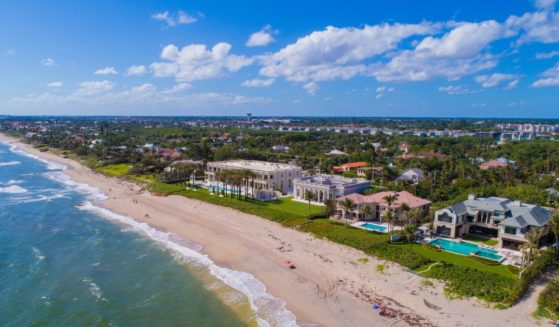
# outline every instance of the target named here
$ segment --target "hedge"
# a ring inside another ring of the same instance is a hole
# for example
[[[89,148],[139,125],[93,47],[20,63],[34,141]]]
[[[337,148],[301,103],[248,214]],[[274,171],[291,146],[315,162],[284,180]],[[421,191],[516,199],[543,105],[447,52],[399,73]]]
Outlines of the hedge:
[[[484,258],[473,255],[469,255],[471,256],[466,256],[467,259],[473,261],[487,265],[492,266],[497,266],[501,264],[497,261]]]
[[[555,263],[556,256],[556,252],[554,248],[549,248],[541,253],[529,266],[522,271],[519,279],[518,284],[516,291],[513,295],[513,303],[515,303],[521,299],[521,298],[531,285],[547,268]]]
[[[538,313],[543,316],[553,319],[559,319],[559,280],[555,279],[557,280],[552,280],[547,284],[545,289],[541,292],[538,298]]]
[[[428,243],[423,243],[425,244],[420,245],[424,248],[431,251],[436,252],[441,252],[442,250],[440,248]]]

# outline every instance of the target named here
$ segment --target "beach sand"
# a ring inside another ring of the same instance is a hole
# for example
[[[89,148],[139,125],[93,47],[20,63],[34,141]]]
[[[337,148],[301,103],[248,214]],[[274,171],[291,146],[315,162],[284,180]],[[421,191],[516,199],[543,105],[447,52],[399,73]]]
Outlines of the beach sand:
[[[92,171],[76,162],[48,152],[40,152],[26,144],[0,134],[0,140],[14,144],[27,152],[48,160],[60,162],[69,168],[64,172],[75,181],[102,189],[110,198],[97,204],[117,213],[134,218],[162,231],[171,232],[182,238],[196,242],[203,247],[202,251],[220,266],[252,274],[265,285],[270,294],[287,302],[286,306],[296,317],[299,325],[340,326],[546,326],[552,325],[549,321],[533,319],[531,315],[536,309],[537,294],[544,286],[535,285],[526,298],[514,307],[504,310],[491,309],[474,299],[452,300],[445,297],[442,284],[433,280],[434,287],[422,287],[422,278],[395,264],[369,257],[362,252],[285,227],[265,219],[234,210],[179,196],[158,197],[141,190],[139,186],[114,178],[110,178]],[[381,317],[378,310],[371,309],[374,304],[379,305],[394,315],[394,318]],[[289,269],[285,263],[289,259],[296,265],[296,269]],[[387,268],[381,273],[375,268],[380,264],[386,264]],[[369,260],[365,263],[358,261],[366,256]]]

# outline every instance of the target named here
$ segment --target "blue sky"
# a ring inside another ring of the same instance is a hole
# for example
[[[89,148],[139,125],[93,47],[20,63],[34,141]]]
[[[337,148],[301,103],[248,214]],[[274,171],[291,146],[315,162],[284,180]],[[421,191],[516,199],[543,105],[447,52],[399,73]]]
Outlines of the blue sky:
[[[450,117],[516,117],[559,118],[559,17],[556,0],[496,1],[360,1],[266,1],[48,1],[0,1],[0,114],[145,115],[242,115],[249,111],[257,115],[296,115]]]

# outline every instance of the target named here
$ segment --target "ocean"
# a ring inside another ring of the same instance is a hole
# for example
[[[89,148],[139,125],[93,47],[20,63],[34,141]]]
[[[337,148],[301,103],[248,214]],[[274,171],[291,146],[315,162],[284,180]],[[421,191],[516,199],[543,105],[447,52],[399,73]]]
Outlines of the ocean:
[[[64,167],[43,161],[7,144],[0,143],[0,326],[295,326],[295,317],[284,308],[285,303],[266,293],[264,286],[250,275],[217,266],[206,256],[201,253],[199,246],[97,206],[95,202],[106,197],[100,190],[70,180],[63,172]]]

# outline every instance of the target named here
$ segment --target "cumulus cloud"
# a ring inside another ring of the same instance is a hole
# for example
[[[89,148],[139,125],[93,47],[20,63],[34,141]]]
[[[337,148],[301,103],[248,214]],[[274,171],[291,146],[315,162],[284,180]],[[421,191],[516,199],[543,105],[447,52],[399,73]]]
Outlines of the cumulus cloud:
[[[51,58],[43,58],[45,59],[41,59],[40,63],[44,66],[56,66],[57,64],[55,60]]]
[[[114,75],[118,74],[118,73],[114,67],[105,67],[100,69],[99,69],[93,73],[96,75]]]
[[[63,86],[63,82],[59,81],[55,81],[55,82],[48,83],[47,86],[47,87],[52,88],[59,88]]]
[[[475,77],[475,81],[480,84],[481,84],[483,88],[491,88],[499,86],[504,82],[508,82],[507,88],[514,88],[518,84],[520,76],[513,74],[509,74],[495,73],[490,75],[480,75]]]
[[[270,25],[267,25],[259,31],[252,34],[251,35],[247,41],[245,45],[249,47],[266,46],[271,43],[275,41],[274,37],[272,36],[278,33],[277,31],[272,29]]]
[[[536,8],[547,10],[552,9],[555,7],[556,0],[535,0],[535,4]]]
[[[309,93],[309,94],[314,96],[318,90],[319,89],[319,85],[315,82],[310,82],[303,85],[303,89]]]
[[[539,87],[544,87],[559,86],[559,62],[557,62],[554,67],[551,68],[541,74],[542,79],[539,79],[532,83],[532,87],[541,88]]]
[[[527,13],[521,16],[511,15],[506,21],[506,26],[511,30],[517,33],[521,33],[520,37],[517,41],[517,44],[521,44],[531,42],[554,43],[559,42],[559,13],[551,10],[539,10],[539,11]]]
[[[76,94],[83,95],[92,95],[101,93],[109,91],[113,89],[116,83],[106,80],[101,81],[88,81],[79,83],[79,88],[76,92]]]
[[[131,65],[127,70],[125,74],[127,76],[138,76],[142,75],[148,71],[144,65]]]
[[[231,45],[225,42],[221,42],[214,45],[211,49],[207,49],[206,45],[200,44],[193,44],[185,46],[181,49],[172,44],[165,47],[162,51],[160,57],[165,61],[152,63],[150,67],[156,77],[173,77],[179,82],[189,82],[220,77],[230,72],[235,72],[249,65],[253,62],[252,58],[230,54]]]
[[[173,94],[183,92],[187,90],[191,87],[191,84],[187,83],[178,83],[172,87],[163,91],[162,92],[162,93],[167,94]]]
[[[366,66],[361,62],[384,53],[395,48],[403,40],[414,35],[431,33],[437,30],[437,26],[430,23],[422,23],[420,24],[386,24],[370,26],[366,25],[362,28],[340,28],[329,26],[324,30],[314,32],[299,39],[294,43],[287,46],[277,52],[261,57],[262,67],[259,72],[264,76],[275,78],[282,76],[288,80],[297,82],[324,81],[338,79],[348,79],[366,71]]]
[[[153,14],[151,18],[157,21],[161,21],[165,23],[168,27],[172,27],[178,25],[183,25],[195,23],[198,20],[196,16],[187,13],[183,11],[179,11],[174,14],[167,11],[162,12]]]
[[[249,87],[268,87],[272,85],[274,81],[273,77],[269,79],[257,79],[247,80],[242,83],[242,86]]]
[[[464,76],[495,67],[497,62],[494,56],[483,51],[494,41],[506,36],[502,26],[496,22],[492,20],[478,23],[462,23],[441,37],[427,36],[412,50],[404,50],[399,52],[387,63],[378,63],[372,66],[370,73],[380,81],[423,81],[436,78],[445,78],[449,80],[456,80]]]
[[[450,95],[454,95],[469,94],[475,93],[475,91],[461,85],[451,85],[447,86],[442,86],[438,88],[438,91],[442,93],[446,93]]]

